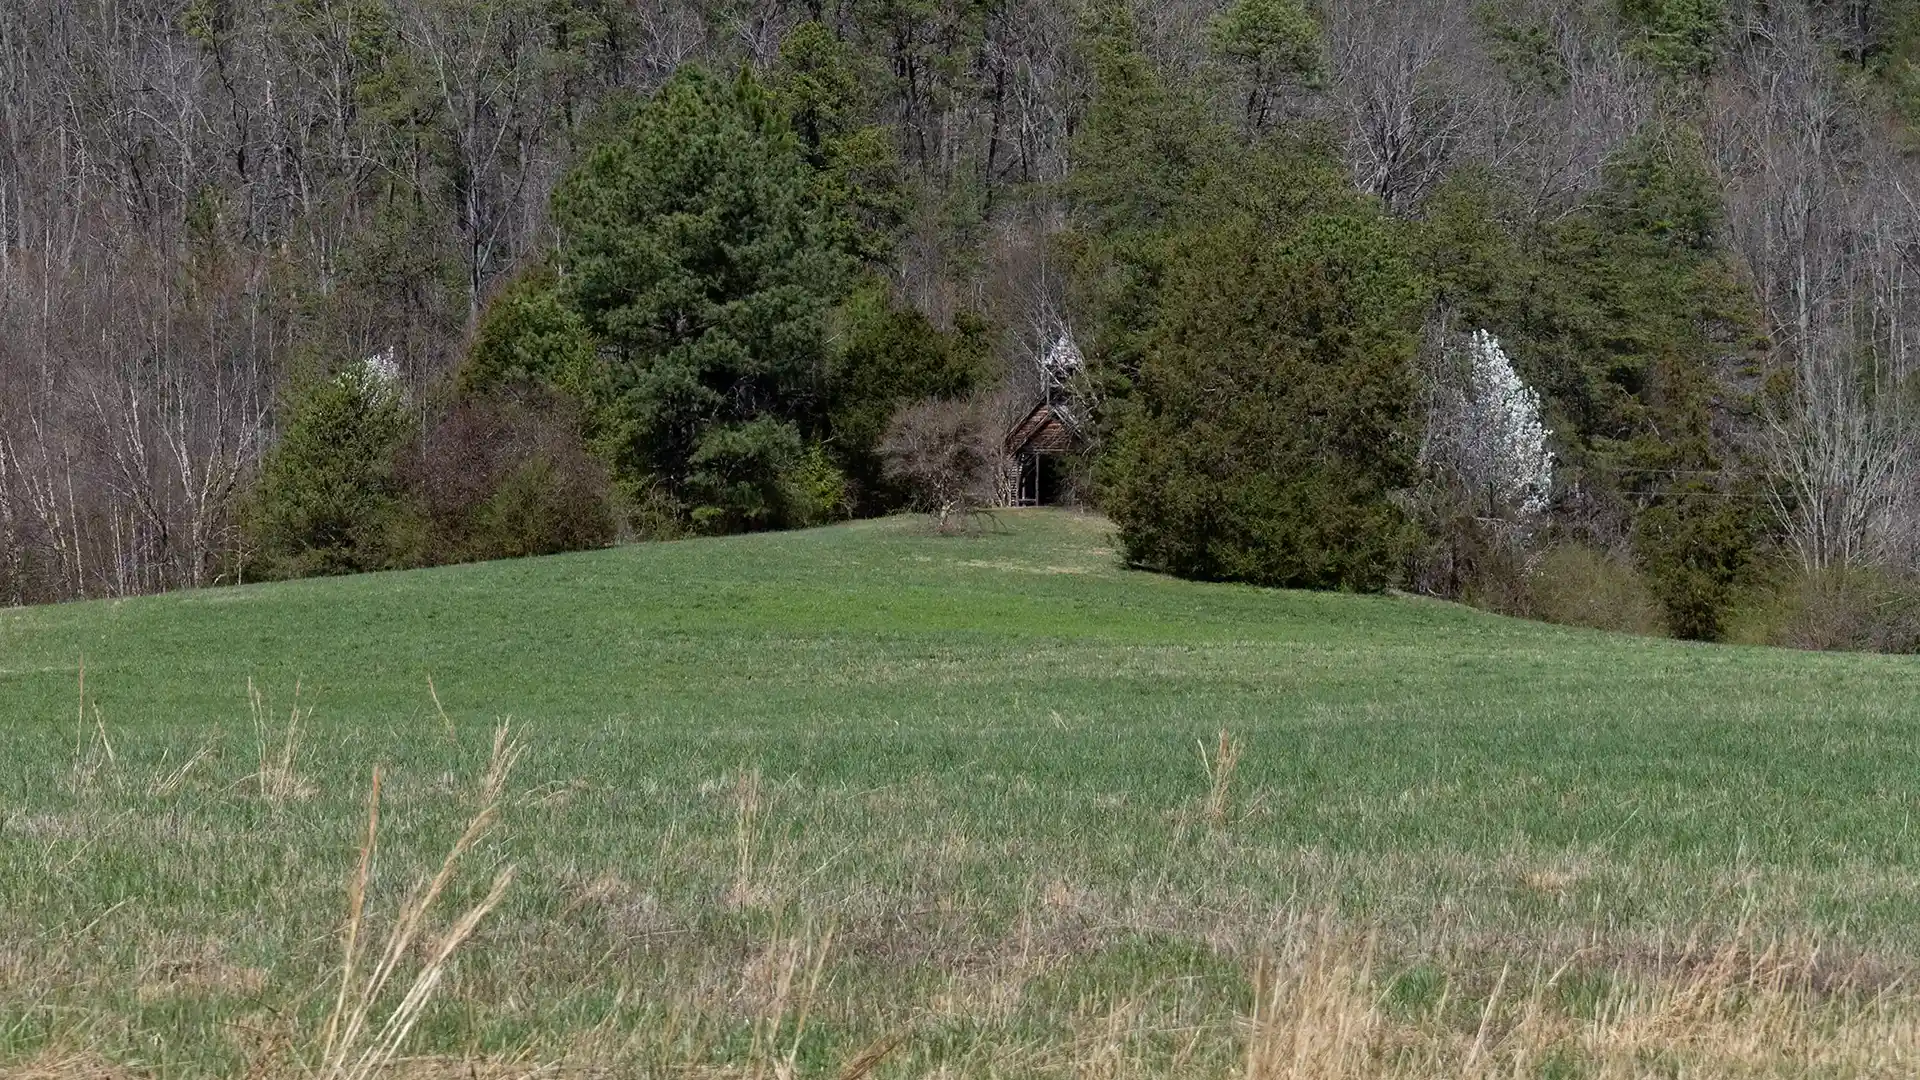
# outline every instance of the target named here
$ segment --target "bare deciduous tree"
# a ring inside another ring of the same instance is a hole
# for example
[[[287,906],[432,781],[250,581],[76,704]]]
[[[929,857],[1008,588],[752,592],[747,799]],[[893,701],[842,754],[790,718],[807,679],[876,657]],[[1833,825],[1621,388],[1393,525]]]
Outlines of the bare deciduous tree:
[[[961,400],[933,400],[905,407],[891,420],[881,445],[887,476],[910,491],[915,502],[942,532],[966,525],[974,514],[997,501],[995,465],[1000,456],[979,403]]]

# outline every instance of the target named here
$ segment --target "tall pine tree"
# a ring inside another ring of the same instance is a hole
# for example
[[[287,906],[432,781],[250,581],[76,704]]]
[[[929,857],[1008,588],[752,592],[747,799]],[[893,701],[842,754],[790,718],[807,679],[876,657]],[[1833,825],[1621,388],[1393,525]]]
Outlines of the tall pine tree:
[[[652,488],[703,529],[723,530],[780,524],[782,480],[823,415],[829,313],[845,292],[852,262],[834,239],[830,210],[787,120],[750,72],[730,81],[685,68],[614,138],[594,150],[564,181],[555,199],[564,287],[602,348],[611,399],[605,409],[615,433],[615,467],[630,484]]]

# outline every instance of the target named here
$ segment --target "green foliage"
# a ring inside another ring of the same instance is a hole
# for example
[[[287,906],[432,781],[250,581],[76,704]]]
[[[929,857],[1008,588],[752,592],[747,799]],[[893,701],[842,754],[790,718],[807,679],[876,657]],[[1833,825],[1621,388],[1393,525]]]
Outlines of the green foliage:
[[[1672,76],[1703,80],[1715,67],[1728,24],[1727,0],[1622,0],[1622,12],[1640,28],[1639,52],[1652,64]]]
[[[1141,47],[1129,7],[1120,2],[1097,5],[1082,36],[1081,50],[1092,73],[1093,97],[1072,145],[1076,166],[1065,187],[1072,228],[1062,243],[1073,272],[1074,305],[1087,332],[1080,343],[1098,366],[1088,374],[1114,396],[1123,396],[1138,372],[1157,314],[1160,291],[1180,231],[1202,216],[1199,194],[1220,185],[1220,163],[1233,152],[1234,139],[1196,95],[1163,79]]]
[[[458,376],[461,389],[467,392],[484,392],[519,383],[553,385],[583,398],[594,394],[600,381],[595,342],[580,314],[571,306],[551,271],[544,266],[510,284],[485,309],[471,348]]]
[[[1711,641],[1720,640],[1738,589],[1753,580],[1758,523],[1751,504],[1721,492],[1701,481],[1675,485],[1659,503],[1642,512],[1635,524],[1634,545],[1664,612],[1669,633],[1678,638]]]
[[[1213,47],[1224,57],[1270,76],[1305,74],[1314,69],[1319,61],[1319,27],[1310,13],[1294,0],[1234,0],[1212,23]]]
[[[1391,495],[1412,480],[1418,430],[1411,361],[1429,297],[1410,257],[1410,236],[1352,191],[1334,156],[1299,138],[1249,146],[1233,138],[1185,89],[1168,85],[1139,49],[1126,11],[1103,8],[1086,43],[1097,91],[1077,145],[1080,173],[1068,187],[1075,228],[1070,243],[1096,367],[1092,375],[1121,396],[1109,450],[1097,467],[1100,496],[1131,562],[1185,576],[1299,586],[1379,589],[1396,578],[1411,529]]]
[[[1241,580],[1270,585],[1377,590],[1394,581],[1410,537],[1407,519],[1391,500],[1394,492],[1413,481],[1418,432],[1412,362],[1428,297],[1408,255],[1402,231],[1370,205],[1354,199],[1344,215],[1317,215],[1278,232],[1274,222],[1245,219],[1189,236],[1170,280],[1140,379],[1101,473],[1102,497],[1130,562],[1190,577]]]
[[[902,167],[891,133],[878,121],[875,97],[869,87],[871,62],[819,21],[808,21],[793,29],[782,42],[780,56],[769,77],[771,92],[791,122],[817,180],[821,200],[835,209],[831,224],[841,244],[870,262],[885,257],[905,219],[909,203]]]
[[[1519,91],[1552,94],[1562,92],[1568,83],[1569,73],[1555,46],[1553,27],[1546,18],[1530,17],[1532,13],[1507,13],[1490,4],[1481,8],[1481,18],[1492,58],[1513,87]]]
[[[955,332],[942,332],[917,311],[893,304],[881,282],[870,282],[854,294],[839,312],[836,349],[829,377],[829,421],[835,452],[857,492],[858,505],[872,512],[900,505],[896,494],[884,479],[879,445],[890,420],[901,406],[931,398],[961,399],[981,387],[988,375],[986,328],[975,319],[963,319]]]
[[[1296,0],[1235,0],[1212,21],[1210,42],[1215,52],[1236,71],[1247,88],[1245,106],[1247,122],[1254,131],[1263,128],[1269,119],[1272,93],[1283,83],[1310,78],[1320,67],[1321,29],[1309,11]]]
[[[713,533],[769,527],[783,523],[788,478],[803,451],[800,436],[794,426],[765,415],[743,423],[710,428],[703,435],[689,460],[690,470],[685,488],[694,504],[690,519],[698,530]]]
[[[554,202],[562,237],[560,256],[570,300],[610,358],[606,409],[617,436],[614,465],[629,483],[656,483],[704,529],[778,525],[778,477],[800,449],[802,429],[817,426],[828,359],[827,318],[847,286],[849,259],[835,243],[830,214],[797,139],[769,96],[749,73],[725,82],[690,67],[677,75],[612,140],[595,148],[564,180]]]
[[[1483,174],[1463,175],[1437,193],[1422,227],[1422,264],[1437,284],[1442,304],[1460,326],[1490,329],[1500,337],[1522,374],[1546,398],[1557,453],[1590,495],[1634,508],[1653,496],[1675,472],[1716,470],[1733,450],[1716,432],[1716,418],[1737,414],[1746,404],[1722,389],[1748,366],[1759,322],[1749,294],[1720,243],[1721,203],[1696,132],[1687,129],[1651,130],[1629,145],[1609,166],[1605,184],[1589,208],[1554,222],[1515,226],[1500,186]]]
[[[1920,0],[1888,0],[1874,6],[1872,29],[1859,58],[1865,70],[1882,90],[1891,112],[1904,122],[1904,134],[1910,144],[1920,123]]]
[[[290,402],[280,440],[267,459],[244,516],[245,530],[260,563],[255,574],[290,577],[363,571],[387,566],[403,504],[394,475],[395,453],[410,431],[410,419],[396,388],[362,365],[354,364],[336,376],[316,382]]]
[[[1210,115],[1205,103],[1186,87],[1167,84],[1141,47],[1129,10],[1120,3],[1101,6],[1082,47],[1093,81],[1093,97],[1073,144],[1076,167],[1066,190],[1076,229],[1090,238],[1107,238],[1122,247],[1142,233],[1150,233],[1181,223],[1192,209],[1192,193],[1204,184],[1233,140]]]
[[[796,527],[815,526],[846,518],[854,506],[850,481],[821,443],[812,443],[791,463],[784,478],[784,499],[787,523]]]

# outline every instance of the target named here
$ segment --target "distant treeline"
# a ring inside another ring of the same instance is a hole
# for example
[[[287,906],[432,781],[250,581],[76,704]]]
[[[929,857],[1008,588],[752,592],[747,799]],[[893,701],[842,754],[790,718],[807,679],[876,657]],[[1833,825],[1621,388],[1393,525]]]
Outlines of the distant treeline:
[[[1898,650],[1920,647],[1920,292],[1920,0],[1084,0],[276,0],[19,0],[0,9],[0,604],[568,550],[632,538],[792,527],[920,505],[942,515],[1005,490],[1004,431],[1047,392],[1081,430],[1074,488],[1112,517],[1132,563],[1181,575],[1287,586],[1414,589],[1540,618],[1690,636]],[[1045,362],[1065,341],[1086,360],[1068,373]]]

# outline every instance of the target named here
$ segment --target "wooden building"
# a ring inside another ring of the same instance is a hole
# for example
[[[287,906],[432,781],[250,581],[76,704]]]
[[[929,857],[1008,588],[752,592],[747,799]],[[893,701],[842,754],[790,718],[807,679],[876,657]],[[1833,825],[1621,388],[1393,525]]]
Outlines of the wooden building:
[[[1058,505],[1070,495],[1064,458],[1080,446],[1082,436],[1069,411],[1056,400],[1044,400],[1011,429],[1005,441],[1010,461],[1008,503],[1013,506]]]

